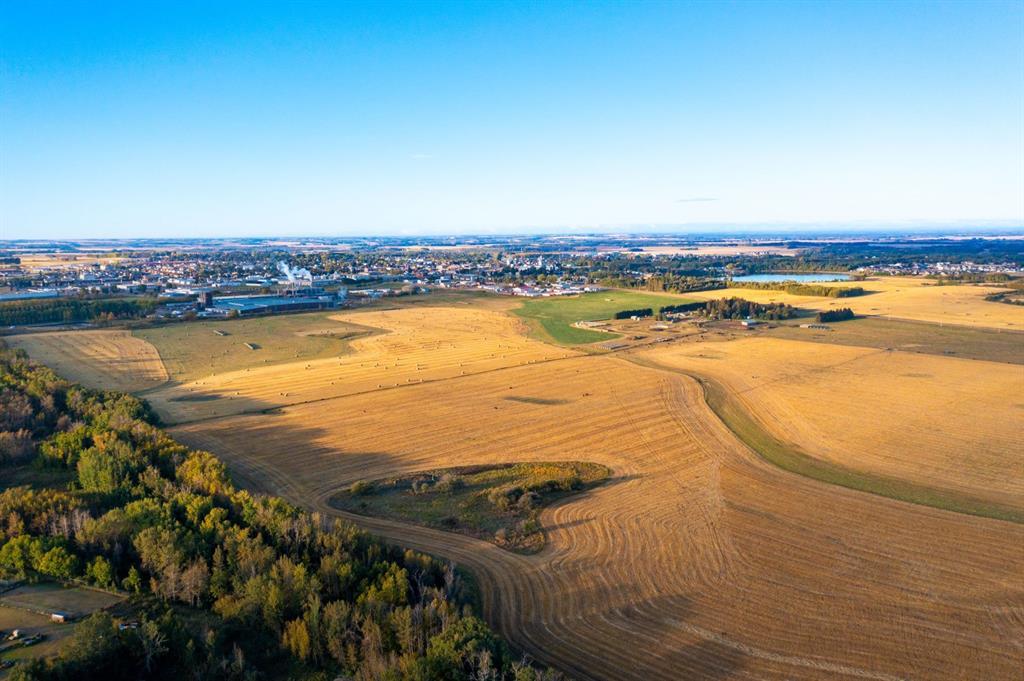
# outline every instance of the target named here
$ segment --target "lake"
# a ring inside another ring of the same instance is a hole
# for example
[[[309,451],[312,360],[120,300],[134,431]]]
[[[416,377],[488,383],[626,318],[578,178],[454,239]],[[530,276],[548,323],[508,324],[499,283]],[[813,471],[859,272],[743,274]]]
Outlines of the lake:
[[[793,281],[801,283],[818,282],[843,281],[850,280],[850,274],[840,273],[780,274],[773,273],[771,274],[755,274],[733,277],[733,281],[740,282],[774,282]]]

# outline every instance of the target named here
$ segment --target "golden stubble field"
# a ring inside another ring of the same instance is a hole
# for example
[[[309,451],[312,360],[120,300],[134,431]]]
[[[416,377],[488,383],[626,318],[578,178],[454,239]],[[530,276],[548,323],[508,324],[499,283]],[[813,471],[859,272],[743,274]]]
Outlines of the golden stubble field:
[[[85,331],[65,331],[6,336],[3,341],[12,347],[24,349],[34,359],[48,366],[67,379],[95,388],[136,392],[159,386],[168,380],[168,375],[158,353],[153,346],[123,330],[89,330]]]
[[[486,616],[516,647],[581,679],[887,679],[1015,678],[1024,659],[1024,529],[1021,525],[912,505],[811,480],[776,468],[750,450],[709,410],[698,382],[678,371],[642,367],[617,355],[587,356],[526,338],[519,321],[493,310],[451,306],[339,314],[337,319],[379,330],[351,342],[349,354],[327,359],[250,367],[146,392],[165,416],[183,423],[171,433],[224,459],[240,482],[328,515],[346,517],[401,544],[450,558],[471,570],[480,585]],[[737,352],[729,360],[739,377],[773,371],[778,379],[758,389],[750,407],[766,414],[793,399],[788,411],[772,416],[810,444],[826,442],[831,422],[807,420],[805,403],[847,409],[843,441],[821,456],[858,459],[862,464],[1011,498],[1019,488],[1019,471],[996,472],[1013,442],[1000,399],[1014,395],[1011,372],[1021,367],[981,362],[912,355],[897,367],[874,350],[757,338],[750,341],[812,345],[800,351],[725,343],[675,344],[656,349],[663,364],[697,362],[688,352]],[[566,460],[592,461],[610,466],[616,478],[604,486],[543,511],[548,547],[526,557],[461,535],[344,514],[327,505],[330,495],[355,481],[453,465]],[[95,356],[78,350],[65,366],[90,366],[92,384],[128,369],[117,352]],[[52,361],[106,337],[74,335],[54,345]],[[906,418],[918,433],[881,438],[879,418]],[[938,448],[945,436],[954,439],[965,459],[961,468]],[[793,383],[784,399],[759,396],[780,383]],[[783,367],[795,357],[808,375],[799,380]],[[47,343],[27,348],[40,360]]]
[[[899,478],[1024,510],[1024,449],[1021,442],[1021,424],[1024,413],[1024,366],[886,350],[757,337],[731,341],[667,346],[645,351],[641,355],[665,365],[717,380],[770,434],[814,456],[849,468]]]
[[[426,307],[350,313],[336,316],[338,321],[382,331],[374,335],[351,341],[351,352],[331,358],[250,367],[216,374],[179,384],[174,384],[147,394],[147,398],[166,421],[176,423],[301,403],[455,377],[571,356],[575,351],[554,347],[527,337],[522,322],[500,312],[477,308]],[[253,353],[254,363],[259,361],[258,351]]]
[[[841,287],[859,286],[872,293],[866,295],[847,298],[835,298],[791,295],[778,291],[736,288],[686,293],[687,298],[706,300],[727,297],[739,297],[758,303],[779,302],[814,310],[850,307],[857,315],[870,315],[935,323],[1017,330],[1024,330],[1024,307],[984,300],[986,296],[1006,289],[989,286],[965,285],[935,286],[934,281],[921,277],[875,277],[862,282],[827,282],[822,285]]]
[[[540,554],[525,557],[467,537],[382,520],[345,516],[399,543],[446,556],[471,569],[480,582],[487,618],[516,646],[580,679],[1014,678],[1024,654],[1024,528],[1015,524],[949,513],[843,489],[780,471],[751,452],[708,410],[698,383],[677,373],[644,368],[612,356],[588,356],[289,407],[271,415],[247,415],[183,425],[172,430],[175,437],[223,456],[242,481],[328,515],[342,515],[327,505],[330,494],[354,481],[442,466],[527,461],[588,460],[612,466],[616,478],[602,488],[544,511],[549,544]],[[540,397],[548,404],[525,403],[511,398]]]

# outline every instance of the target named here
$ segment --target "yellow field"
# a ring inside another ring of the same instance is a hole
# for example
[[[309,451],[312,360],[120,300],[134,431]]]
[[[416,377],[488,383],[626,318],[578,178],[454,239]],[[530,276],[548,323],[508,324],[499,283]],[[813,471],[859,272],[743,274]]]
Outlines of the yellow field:
[[[529,461],[587,460],[611,466],[614,481],[543,512],[549,545],[539,554],[523,556],[465,536],[382,520],[346,516],[402,544],[445,556],[471,569],[480,583],[487,618],[517,647],[579,679],[869,679],[1012,678],[1019,674],[1024,634],[1024,526],[906,504],[813,481],[775,468],[744,447],[707,408],[698,383],[677,373],[644,368],[612,356],[579,357],[290,407],[271,415],[247,415],[183,425],[171,431],[179,439],[218,453],[245,484],[279,493],[308,508],[339,516],[326,502],[332,493],[354,481],[444,466]],[[543,397],[547,405],[517,401],[512,398]]]
[[[453,305],[338,314],[335,319],[381,331],[352,340],[345,354],[325,358],[250,366],[146,391],[178,439],[221,456],[241,484],[281,495],[310,510],[351,519],[399,544],[444,556],[471,570],[480,587],[486,617],[518,649],[579,679],[989,679],[1016,678],[1024,661],[1024,525],[905,503],[832,485],[779,469],[751,450],[709,409],[702,387],[683,370],[712,377],[767,431],[822,460],[1017,507],[1024,495],[1019,432],[1022,366],[757,336],[731,341],[682,341],[622,354],[586,355],[529,339],[521,322],[497,309]],[[543,511],[547,546],[535,555],[520,555],[471,537],[336,511],[327,499],[353,482],[445,467],[516,462],[576,460],[610,466],[614,480]],[[34,357],[86,382],[131,382],[140,365],[121,358],[130,353],[160,363],[152,346],[119,332],[71,332],[15,337]],[[928,296],[970,287],[910,286]],[[842,305],[878,299],[881,293],[855,300],[807,299]],[[774,292],[728,291],[733,294],[784,296]],[[96,350],[117,340],[119,350]]]
[[[569,356],[573,351],[553,347],[525,337],[521,322],[499,312],[470,308],[411,308],[338,315],[337,320],[383,330],[384,333],[351,341],[352,353],[333,358],[253,367],[216,374],[178,385],[172,385],[146,395],[154,407],[168,422],[180,422],[332,398],[338,396],[455,377]]]
[[[21,268],[32,270],[52,268],[80,267],[101,264],[112,264],[131,259],[130,256],[55,253],[51,254],[32,254],[19,256]]]
[[[35,360],[45,364],[65,378],[94,388],[135,392],[153,388],[167,381],[168,377],[160,358],[153,346],[123,330],[89,330],[85,331],[65,331],[8,336],[3,340],[12,347],[24,349]]]
[[[1021,447],[1021,416],[1024,405],[1024,366],[875,349],[756,337],[727,342],[665,346],[642,353],[660,363],[718,380],[764,428],[783,441],[795,444],[806,453],[850,468],[902,479],[1024,509],[1024,451]]]
[[[849,307],[858,315],[872,315],[938,323],[1020,330],[1024,329],[1024,307],[995,302],[985,301],[984,297],[1004,289],[985,286],[962,285],[950,286],[935,286],[932,280],[914,277],[880,277],[861,282],[829,282],[822,285],[842,287],[860,286],[872,294],[848,298],[828,298],[790,295],[780,291],[775,291],[735,288],[688,293],[684,297],[705,300],[734,296],[761,303],[779,302],[814,310]]]

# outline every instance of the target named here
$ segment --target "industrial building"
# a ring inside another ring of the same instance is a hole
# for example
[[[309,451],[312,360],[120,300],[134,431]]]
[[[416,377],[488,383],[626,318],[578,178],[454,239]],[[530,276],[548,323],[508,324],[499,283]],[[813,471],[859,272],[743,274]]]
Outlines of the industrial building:
[[[335,307],[338,302],[338,297],[328,294],[314,296],[292,295],[266,295],[214,297],[208,309],[215,314],[228,314],[234,312],[240,315],[256,315],[306,310],[315,310]]]

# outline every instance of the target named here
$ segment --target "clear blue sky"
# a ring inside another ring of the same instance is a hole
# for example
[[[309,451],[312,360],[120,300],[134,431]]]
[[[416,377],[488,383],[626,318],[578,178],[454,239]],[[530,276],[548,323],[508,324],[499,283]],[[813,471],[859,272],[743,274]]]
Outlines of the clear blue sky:
[[[302,3],[54,3],[6,0],[0,4],[0,238],[429,233],[588,229],[624,225],[689,229],[719,224],[840,225],[1024,223],[1024,2],[676,3],[640,2]]]

